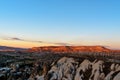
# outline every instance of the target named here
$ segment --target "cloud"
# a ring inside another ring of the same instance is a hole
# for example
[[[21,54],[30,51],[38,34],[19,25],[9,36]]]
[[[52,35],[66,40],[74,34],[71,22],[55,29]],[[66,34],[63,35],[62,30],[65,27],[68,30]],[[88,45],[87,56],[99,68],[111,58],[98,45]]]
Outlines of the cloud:
[[[22,39],[14,37],[15,38],[9,38],[9,40],[15,40],[20,41],[24,41],[26,40]]]
[[[7,37],[9,38],[4,38],[4,40],[13,40],[20,41],[31,42],[44,43],[43,41],[37,41],[31,40],[27,40],[15,37]]]
[[[26,40],[21,38],[15,37],[7,37],[2,39],[7,40],[11,40],[20,41],[29,42],[40,43],[44,43],[57,45],[62,46],[69,46],[73,44],[59,42],[53,43],[55,42],[50,42],[40,41],[30,40]]]
[[[64,46],[69,46],[73,44],[65,43],[52,43],[54,44]]]

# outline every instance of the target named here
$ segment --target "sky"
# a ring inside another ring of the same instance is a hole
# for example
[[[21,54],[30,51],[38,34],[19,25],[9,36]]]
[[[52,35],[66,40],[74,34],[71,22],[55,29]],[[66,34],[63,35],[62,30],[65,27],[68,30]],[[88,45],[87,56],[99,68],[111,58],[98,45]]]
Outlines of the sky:
[[[54,46],[69,45],[80,46],[84,45],[88,46],[95,45],[100,45],[110,47],[108,48],[120,49],[120,0],[0,0],[0,45],[4,46],[23,47],[27,48],[41,46]]]

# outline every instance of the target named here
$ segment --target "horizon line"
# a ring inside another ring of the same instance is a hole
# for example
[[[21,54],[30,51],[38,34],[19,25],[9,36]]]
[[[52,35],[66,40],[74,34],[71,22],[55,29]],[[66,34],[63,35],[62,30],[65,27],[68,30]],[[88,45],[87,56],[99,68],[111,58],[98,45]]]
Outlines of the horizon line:
[[[85,47],[89,46],[93,47],[91,46],[97,46],[104,47],[111,50],[120,50],[120,49],[116,48],[110,48],[109,46],[97,45],[65,45],[66,47],[69,46],[74,46],[78,47],[76,46],[80,47],[85,46]],[[36,47],[52,47],[57,46],[55,47],[60,46],[62,45],[53,45],[49,46],[51,45],[45,46],[40,46],[28,47],[29,48],[25,47],[20,47],[10,46],[4,45],[0,45],[0,46],[7,47],[20,48],[28,49]],[[63,44],[62,46],[64,46]]]

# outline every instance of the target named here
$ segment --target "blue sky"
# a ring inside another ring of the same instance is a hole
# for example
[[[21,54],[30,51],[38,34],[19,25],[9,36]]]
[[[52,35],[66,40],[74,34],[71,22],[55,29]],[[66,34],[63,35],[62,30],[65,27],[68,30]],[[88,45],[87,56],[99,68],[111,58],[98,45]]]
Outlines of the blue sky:
[[[0,43],[0,45],[8,45],[4,43],[7,41],[11,41],[11,46],[14,41],[10,40],[4,40],[3,37],[16,38],[23,39],[27,42],[28,41],[41,41],[46,42],[45,44],[56,42],[54,43],[69,43],[75,45],[102,45],[109,46],[113,48],[119,48],[120,46],[120,36],[119,38],[120,32],[120,1],[118,0],[1,0],[0,3],[0,39],[2,43]],[[19,42],[22,44],[21,40],[16,42],[17,47],[22,47],[17,43]],[[41,46],[41,44],[37,45],[35,46]],[[35,44],[37,43],[31,42]]]

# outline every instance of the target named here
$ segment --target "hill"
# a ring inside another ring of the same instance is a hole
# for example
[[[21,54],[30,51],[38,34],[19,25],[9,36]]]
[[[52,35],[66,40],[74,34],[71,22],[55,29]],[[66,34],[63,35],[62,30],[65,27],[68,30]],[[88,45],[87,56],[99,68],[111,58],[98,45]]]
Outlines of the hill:
[[[28,50],[26,48],[22,48],[12,47],[4,46],[0,46],[0,51],[21,51]]]

